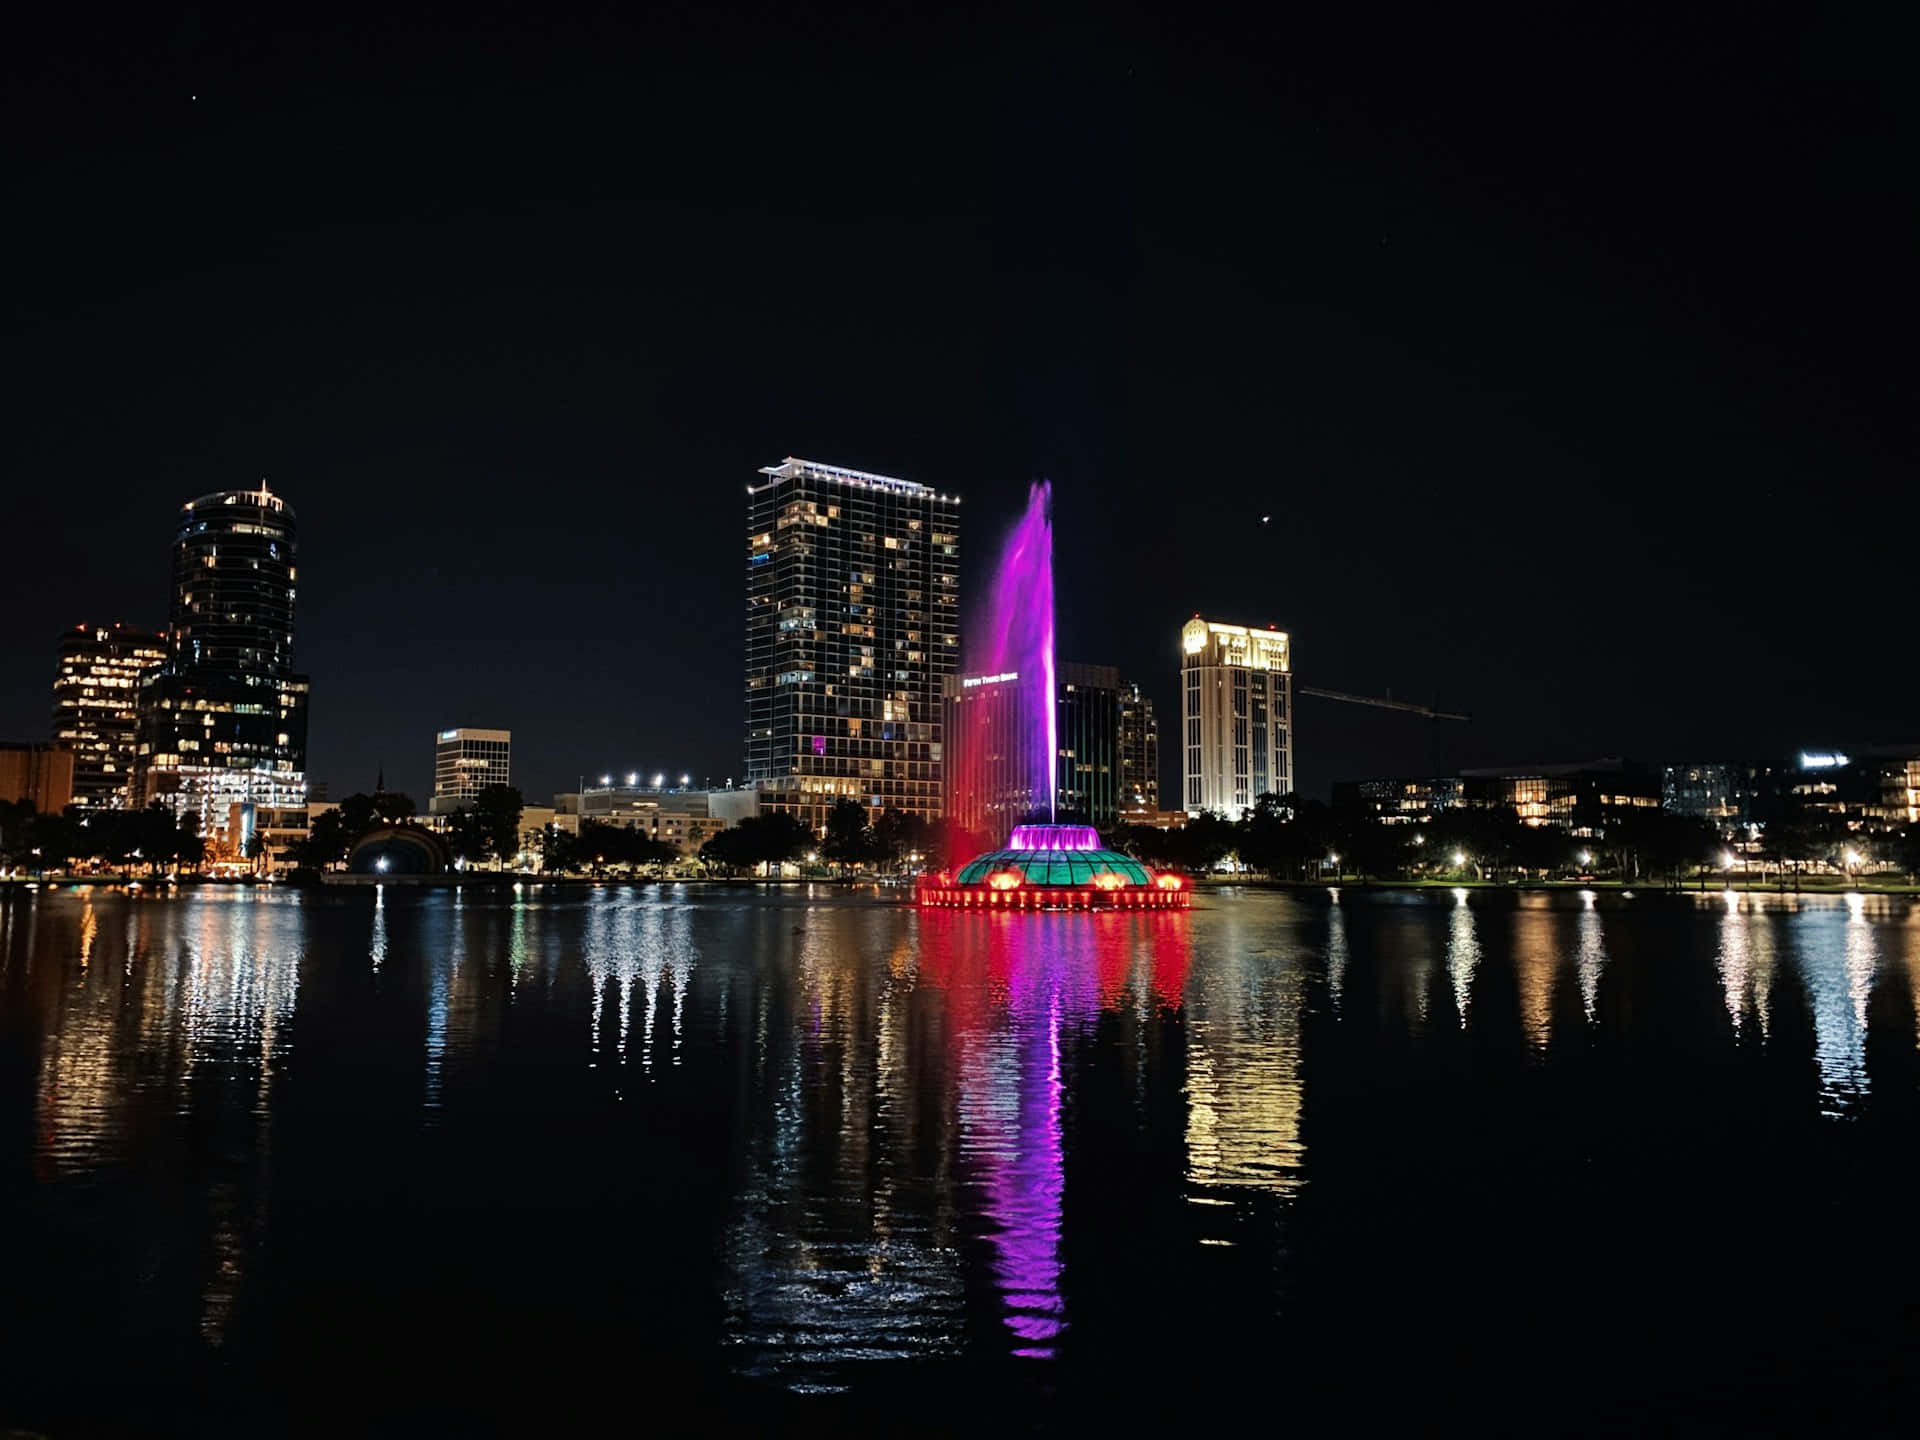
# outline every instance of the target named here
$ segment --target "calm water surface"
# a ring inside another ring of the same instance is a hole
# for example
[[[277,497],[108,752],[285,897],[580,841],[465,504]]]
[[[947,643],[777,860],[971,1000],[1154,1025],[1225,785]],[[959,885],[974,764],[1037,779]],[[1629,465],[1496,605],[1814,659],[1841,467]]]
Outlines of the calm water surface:
[[[1472,1423],[1491,1429],[1909,1427],[1920,1343],[1920,909],[1904,899],[1485,893],[1214,894],[1187,915],[965,916],[838,891],[611,888],[506,892],[204,893],[172,899],[100,888],[0,894],[0,1196],[10,1241],[0,1320],[0,1421],[55,1434],[523,1434],[585,1429],[1069,1428],[1095,1419],[1304,1428]]]

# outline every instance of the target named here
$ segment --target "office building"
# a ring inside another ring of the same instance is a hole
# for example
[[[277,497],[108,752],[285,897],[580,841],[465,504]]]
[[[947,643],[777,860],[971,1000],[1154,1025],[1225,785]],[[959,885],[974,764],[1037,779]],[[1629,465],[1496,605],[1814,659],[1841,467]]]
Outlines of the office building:
[[[1725,831],[1748,822],[1752,814],[1752,803],[1756,794],[1756,768],[1745,764],[1698,762],[1665,766],[1662,773],[1662,808],[1673,814],[1709,821]]]
[[[511,784],[511,731],[467,727],[444,730],[436,734],[434,789],[429,801],[429,814],[446,815],[470,806],[481,790],[489,786]]]
[[[211,861],[237,863],[249,835],[263,834],[270,862],[304,833],[308,679],[292,670],[296,584],[296,521],[293,509],[263,483],[258,490],[215,492],[185,504],[174,535],[171,602],[164,659],[142,685],[134,792],[138,804],[160,799],[181,815],[195,814]]]
[[[653,838],[676,845],[684,855],[695,855],[706,841],[748,815],[757,813],[755,792],[738,790],[701,790],[651,787],[609,782],[556,796],[549,821],[576,835],[582,823],[608,824],[643,830]]]
[[[760,471],[761,481],[748,486],[746,565],[746,775],[766,811],[794,813],[819,828],[838,799],[852,798],[877,813],[889,808],[931,820],[941,815],[942,685],[957,666],[959,598],[959,499],[918,483],[790,458]]]
[[[1033,687],[1021,683],[1017,671],[947,676],[943,684],[944,786],[943,810],[946,818],[970,834],[997,845],[1004,842],[1017,824],[1051,819],[1051,796],[1036,793],[1036,777],[1046,773],[1040,762],[1047,744],[1044,717],[1034,713]]]
[[[1035,775],[1046,773],[1035,755],[1047,744],[1044,716],[1032,714],[1034,690],[1013,673],[949,676],[944,686],[945,812],[960,827],[995,844],[1005,840],[1015,825],[1032,820],[1078,821],[1105,828],[1120,819],[1120,722],[1123,690],[1114,667],[1061,662],[1055,666],[1053,794],[1035,793]]]
[[[1342,782],[1332,787],[1335,811],[1364,813],[1384,823],[1421,823],[1453,808],[1487,811],[1510,811],[1526,826],[1559,830],[1579,838],[1601,838],[1635,814],[1661,808],[1663,775],[1649,766],[1618,758],[1603,758],[1579,763],[1472,769],[1451,777],[1411,777]]]
[[[1118,725],[1119,803],[1123,818],[1158,813],[1160,803],[1158,730],[1153,704],[1137,684],[1123,684],[1120,689]]]
[[[11,803],[29,802],[39,814],[60,814],[73,801],[74,753],[49,744],[26,742],[0,742],[0,801]]]
[[[1208,621],[1197,615],[1182,628],[1182,802],[1189,815],[1211,810],[1236,820],[1263,794],[1290,795],[1296,783],[1290,736],[1292,688],[1289,636],[1276,628],[1260,629]]]
[[[1122,691],[1116,667],[1061,662],[1056,665],[1056,743],[1055,818],[1062,821],[1079,820],[1101,829],[1117,823],[1120,807],[1120,730]]]
[[[1333,806],[1342,813],[1361,812],[1384,824],[1424,823],[1445,811],[1466,804],[1462,780],[1458,776],[1375,779],[1338,783],[1333,788]]]
[[[61,636],[53,692],[52,743],[74,755],[73,802],[87,808],[124,808],[129,806],[138,744],[138,703],[143,681],[166,657],[165,641],[158,634],[116,623],[110,626],[80,624]]]

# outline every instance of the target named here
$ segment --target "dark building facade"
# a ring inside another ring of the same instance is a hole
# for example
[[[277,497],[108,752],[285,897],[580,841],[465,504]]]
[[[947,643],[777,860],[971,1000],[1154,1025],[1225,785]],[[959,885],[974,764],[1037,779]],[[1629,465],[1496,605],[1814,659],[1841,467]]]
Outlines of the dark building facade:
[[[957,670],[959,618],[959,499],[913,482],[790,458],[761,470],[761,483],[749,485],[746,560],[746,776],[764,810],[793,813],[820,827],[836,800],[853,798],[877,813],[888,808],[932,820],[942,811],[943,682]]]
[[[1160,805],[1159,770],[1159,731],[1152,701],[1143,694],[1138,684],[1123,684],[1120,689],[1118,731],[1120,809],[1124,812],[1157,813]]]
[[[1056,818],[1081,819],[1101,829],[1116,823],[1120,808],[1120,726],[1122,691],[1116,667],[1061,662],[1056,665]]]
[[[217,492],[184,505],[173,544],[172,592],[165,658],[141,689],[135,795],[142,804],[161,798],[179,813],[196,813],[211,856],[235,860],[251,834],[264,832],[271,848],[304,829],[308,680],[292,669],[293,626],[297,584],[295,515],[291,507],[263,484],[258,490]]]
[[[73,802],[91,808],[123,808],[132,804],[138,742],[138,704],[144,682],[166,657],[165,641],[159,634],[119,624],[108,626],[82,624],[62,635],[53,690],[52,743],[74,755]]]

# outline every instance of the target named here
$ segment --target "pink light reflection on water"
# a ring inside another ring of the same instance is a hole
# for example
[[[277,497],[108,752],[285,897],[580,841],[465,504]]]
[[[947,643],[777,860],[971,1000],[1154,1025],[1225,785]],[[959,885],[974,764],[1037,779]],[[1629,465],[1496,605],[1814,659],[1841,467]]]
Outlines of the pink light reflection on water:
[[[1146,985],[1160,1005],[1180,1005],[1187,971],[1187,930],[1171,916],[1140,914],[997,916],[930,912],[922,922],[922,971],[930,984],[946,992],[946,1012],[953,1035],[963,1152],[974,1179],[993,1254],[991,1266],[1014,1356],[1050,1360],[1068,1324],[1062,1283],[1065,1264],[1061,1251],[1065,1197],[1062,1035],[1105,1009],[1126,1005],[1133,986]]]

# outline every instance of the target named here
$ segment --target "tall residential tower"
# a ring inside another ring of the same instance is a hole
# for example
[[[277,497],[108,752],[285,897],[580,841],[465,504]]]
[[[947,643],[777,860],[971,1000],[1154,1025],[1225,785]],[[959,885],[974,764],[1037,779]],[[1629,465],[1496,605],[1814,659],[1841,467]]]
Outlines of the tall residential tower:
[[[211,858],[237,861],[254,833],[265,833],[270,854],[304,832],[308,680],[291,669],[297,571],[294,510],[263,483],[258,490],[215,492],[183,506],[173,542],[171,606],[164,659],[142,688],[134,791],[140,806],[161,798],[179,813],[196,814]]]
[[[1263,793],[1288,794],[1294,790],[1294,769],[1289,727],[1292,697],[1289,636],[1283,631],[1209,622],[1197,615],[1182,628],[1182,806],[1190,815],[1213,810],[1235,820]]]
[[[760,470],[761,482],[749,486],[746,561],[746,773],[765,810],[792,812],[819,827],[837,799],[853,798],[877,813],[889,808],[931,820],[941,815],[942,683],[958,664],[959,500],[922,484],[791,458]]]

